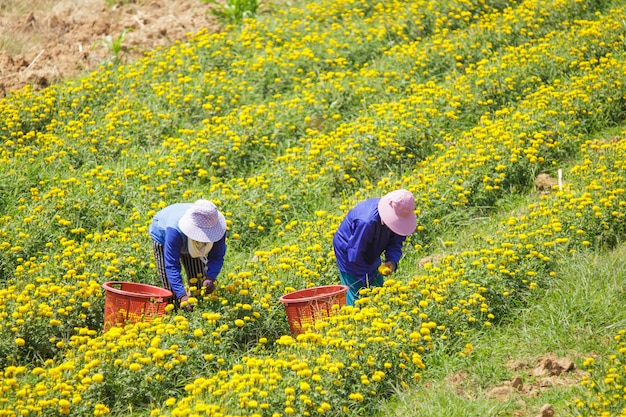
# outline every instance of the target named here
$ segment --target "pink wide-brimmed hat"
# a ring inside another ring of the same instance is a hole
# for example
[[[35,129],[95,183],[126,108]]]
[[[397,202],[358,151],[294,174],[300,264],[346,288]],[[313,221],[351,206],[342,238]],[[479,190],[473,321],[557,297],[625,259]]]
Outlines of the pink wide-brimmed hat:
[[[216,208],[215,204],[207,200],[198,200],[186,211],[180,219],[178,225],[180,229],[187,237],[199,242],[217,242],[223,237],[226,231],[226,220],[222,213]]]
[[[378,207],[379,214],[384,224],[386,225],[395,233],[402,236],[407,236],[414,232],[416,228],[415,202],[413,194],[409,190],[400,189],[388,193],[379,200]]]

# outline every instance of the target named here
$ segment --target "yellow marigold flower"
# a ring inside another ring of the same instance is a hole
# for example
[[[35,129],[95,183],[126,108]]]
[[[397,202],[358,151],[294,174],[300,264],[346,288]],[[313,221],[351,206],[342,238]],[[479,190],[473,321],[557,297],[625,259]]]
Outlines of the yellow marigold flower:
[[[23,338],[19,337],[15,339],[15,341],[16,345],[20,347],[24,346],[26,342],[25,341]]]
[[[364,399],[363,395],[359,393],[350,393],[349,396],[350,400],[360,402],[362,402]]]
[[[101,416],[108,415],[110,412],[110,410],[106,405],[99,403],[95,405],[94,410],[94,416]]]
[[[378,271],[381,275],[386,276],[390,275],[392,272],[391,268],[384,264],[381,264],[378,269]]]
[[[45,370],[41,367],[36,367],[30,372],[35,375],[40,375],[45,373]]]
[[[238,319],[236,320],[235,321],[235,325],[238,327],[243,327],[245,323],[242,319]]]

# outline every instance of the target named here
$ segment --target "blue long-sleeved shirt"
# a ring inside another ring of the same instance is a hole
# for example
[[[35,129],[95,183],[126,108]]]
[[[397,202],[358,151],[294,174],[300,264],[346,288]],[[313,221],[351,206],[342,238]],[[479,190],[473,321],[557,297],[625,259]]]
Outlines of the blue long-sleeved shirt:
[[[367,275],[374,275],[381,263],[381,256],[384,252],[386,261],[392,261],[397,265],[402,256],[402,245],[406,237],[395,233],[382,223],[378,210],[378,203],[381,198],[370,198],[357,204],[346,214],[334,236],[333,241],[334,250],[338,266],[341,271],[347,273],[365,281]]]
[[[186,294],[181,274],[181,264],[180,262],[181,254],[188,254],[188,237],[178,228],[178,221],[192,204],[190,203],[178,203],[166,207],[156,213],[149,229],[149,233],[152,239],[164,247],[164,259],[166,274],[172,290],[177,298]],[[206,278],[210,277],[216,279],[223,266],[226,249],[226,234],[219,241],[215,242],[207,256],[206,273],[205,271]]]

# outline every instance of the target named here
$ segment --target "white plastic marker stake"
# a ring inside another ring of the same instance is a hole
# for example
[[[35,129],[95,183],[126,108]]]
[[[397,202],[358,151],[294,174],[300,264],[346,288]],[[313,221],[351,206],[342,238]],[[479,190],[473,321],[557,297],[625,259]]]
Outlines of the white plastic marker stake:
[[[560,191],[562,188],[562,169],[558,169],[558,185]]]

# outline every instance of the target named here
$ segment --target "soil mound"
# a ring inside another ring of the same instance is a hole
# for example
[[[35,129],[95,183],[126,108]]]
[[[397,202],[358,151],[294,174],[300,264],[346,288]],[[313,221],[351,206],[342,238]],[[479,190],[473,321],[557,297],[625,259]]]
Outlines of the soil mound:
[[[129,62],[141,56],[144,51],[167,46],[203,28],[208,28],[210,32],[218,29],[218,24],[210,11],[212,6],[199,0],[120,0],[116,3],[111,0],[38,0],[31,2],[0,2],[0,84],[0,97],[5,96],[9,91],[19,89],[30,83],[35,88],[40,88],[67,78],[94,70],[104,63],[115,58]],[[115,53],[114,42],[121,46]]]

